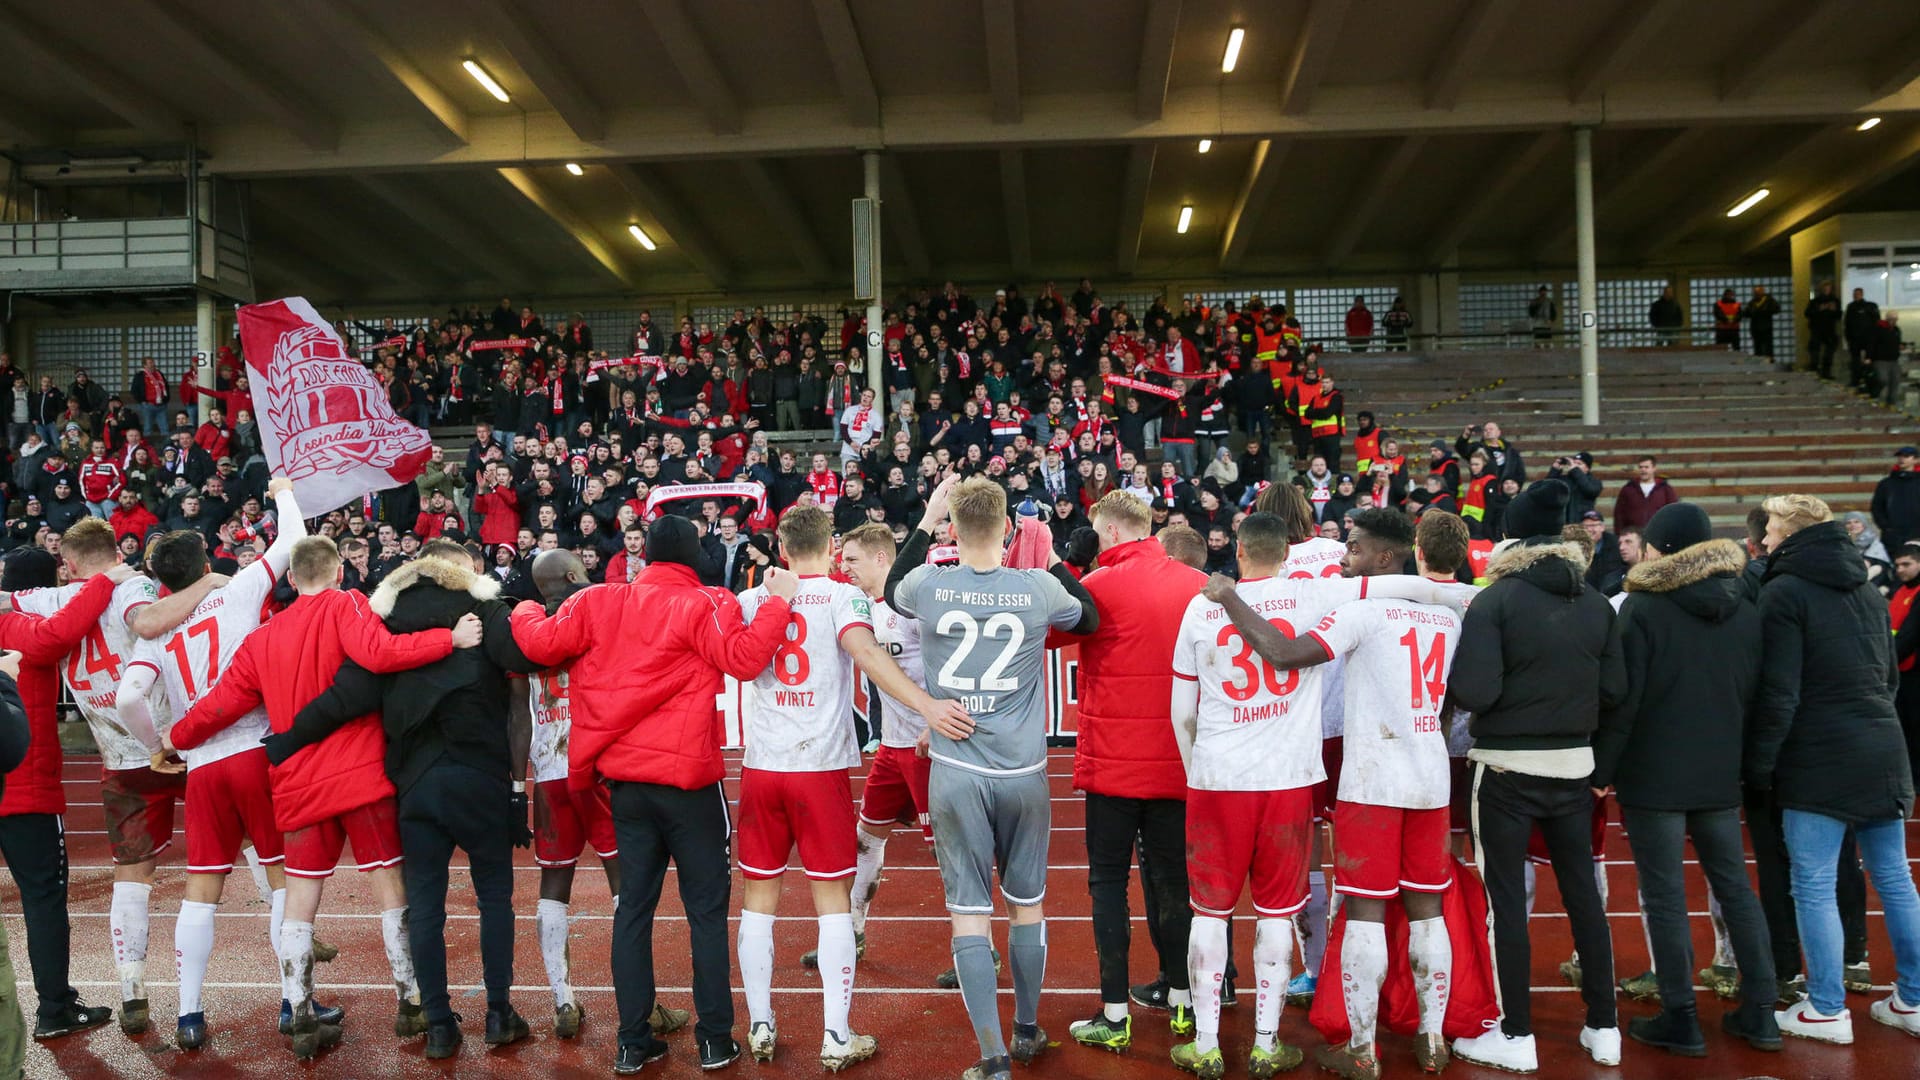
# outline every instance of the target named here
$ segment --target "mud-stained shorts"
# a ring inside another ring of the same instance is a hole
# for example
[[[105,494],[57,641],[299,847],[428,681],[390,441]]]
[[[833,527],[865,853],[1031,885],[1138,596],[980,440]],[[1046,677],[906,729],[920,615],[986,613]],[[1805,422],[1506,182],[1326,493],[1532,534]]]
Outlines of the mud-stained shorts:
[[[172,844],[176,807],[186,797],[187,774],[164,774],[147,767],[125,770],[103,770],[102,799],[112,856],[117,865],[137,864],[156,857]]]

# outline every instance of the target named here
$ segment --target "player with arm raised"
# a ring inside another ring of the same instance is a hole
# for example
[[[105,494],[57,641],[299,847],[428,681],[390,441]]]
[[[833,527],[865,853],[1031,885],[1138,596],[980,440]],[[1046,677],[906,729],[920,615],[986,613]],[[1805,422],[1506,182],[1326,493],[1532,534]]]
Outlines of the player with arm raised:
[[[963,1073],[963,1080],[1008,1080],[1011,1059],[1030,1064],[1048,1045],[1036,1017],[1047,952],[1043,906],[1051,814],[1046,745],[1044,650],[1050,628],[1092,634],[1100,621],[1094,601],[1049,547],[1048,571],[1009,569],[1001,564],[1011,529],[1004,490],[990,480],[948,478],[931,494],[924,516],[889,573],[885,600],[895,611],[918,620],[929,691],[935,698],[959,702],[969,719],[929,713],[931,761],[928,799],[947,907],[952,918],[954,967],[982,1058]],[[992,882],[996,861],[1010,916],[1009,950],[1015,989],[1014,1036],[1010,1047],[1003,1039],[991,942]],[[951,510],[960,563],[938,567],[925,564],[928,547]]]
[[[148,1002],[144,979],[152,883],[158,856],[171,844],[176,800],[185,792],[184,768],[176,765],[163,770],[152,769],[149,749],[122,726],[115,705],[119,683],[137,640],[169,631],[212,590],[227,579],[215,576],[179,594],[162,599],[152,579],[136,574],[117,584],[106,611],[61,665],[62,678],[76,707],[86,719],[102,758],[102,801],[114,864],[114,884],[108,920],[121,987],[121,1028],[131,1035],[147,1030]],[[61,553],[76,584],[122,564],[113,531],[104,519],[82,518],[62,536]],[[16,610],[50,617],[72,599],[82,586],[74,584],[57,588],[23,591],[12,596]],[[164,702],[152,702],[156,723],[163,728],[172,716]]]
[[[1349,917],[1341,952],[1341,982],[1351,1033],[1347,1045],[1323,1047],[1315,1057],[1323,1069],[1354,1080],[1374,1080],[1381,1074],[1375,1043],[1380,991],[1389,965],[1384,921],[1386,901],[1399,896],[1409,919],[1408,947],[1420,1016],[1414,1056],[1424,1072],[1439,1072],[1451,1059],[1442,1030],[1451,978],[1452,953],[1440,897],[1452,878],[1447,844],[1449,771],[1443,710],[1446,682],[1462,621],[1452,609],[1392,599],[1343,603],[1303,636],[1289,638],[1278,634],[1219,577],[1207,589],[1264,662],[1285,673],[1324,664],[1338,656],[1346,659],[1345,691],[1352,765],[1341,776],[1334,831],[1336,885]],[[1385,507],[1356,514],[1345,561],[1348,574],[1376,578],[1399,573],[1414,545],[1414,524],[1399,511]],[[1440,586],[1467,602],[1474,587],[1448,582]]]
[[[1194,916],[1189,942],[1197,1039],[1173,1048],[1175,1065],[1204,1077],[1220,1077],[1226,1068],[1218,1043],[1220,991],[1227,959],[1227,919],[1250,879],[1255,910],[1256,1044],[1250,1055],[1249,1074],[1268,1078],[1301,1062],[1302,1052],[1277,1040],[1292,951],[1291,918],[1306,905],[1314,785],[1326,779],[1320,753],[1322,699],[1327,689],[1320,671],[1281,672],[1256,655],[1255,638],[1204,592],[1187,606],[1173,652],[1173,724],[1188,770],[1188,869]],[[1288,559],[1287,522],[1263,511],[1245,518],[1237,536],[1242,579],[1237,586],[1217,576],[1210,587],[1218,596],[1225,587],[1256,615],[1248,624],[1283,642],[1341,604],[1373,594],[1433,600],[1441,587],[1412,578],[1279,577]]]
[[[244,837],[252,840],[271,884],[270,945],[278,957],[280,926],[285,907],[282,836],[275,822],[266,755],[259,740],[268,730],[265,708],[255,708],[181,755],[187,768],[185,816],[188,878],[175,932],[180,991],[177,1036],[181,1049],[198,1050],[208,1038],[201,994],[214,940],[214,915]],[[277,477],[269,486],[281,530],[263,556],[206,596],[170,635],[137,643],[116,695],[116,708],[123,725],[151,751],[154,769],[167,768],[173,747],[154,726],[149,694],[157,683],[164,686],[170,714],[183,717],[216,683],[249,633],[256,629],[278,579],[285,573],[293,545],[308,534],[289,480]],[[204,536],[188,529],[167,534],[155,541],[148,553],[150,570],[171,593],[182,593],[210,573]],[[339,1022],[339,1009],[321,1009],[322,1022]],[[290,1022],[290,1002],[282,1001],[282,1024]]]
[[[926,756],[927,722],[920,713],[883,690],[876,689],[881,719],[881,746],[871,762],[860,805],[856,865],[851,892],[851,909],[858,957],[863,959],[866,949],[865,924],[884,861],[885,845],[896,824],[912,815],[927,843],[933,842],[926,794],[931,760]],[[918,623],[888,607],[884,599],[885,581],[895,561],[896,544],[888,527],[870,522],[842,536],[841,569],[870,602],[874,637],[914,683],[924,686]],[[817,967],[817,950],[802,955],[803,966]]]
[[[768,667],[753,680],[753,706],[746,711],[746,754],[742,764],[737,853],[746,886],[737,947],[749,1013],[749,1049],[756,1061],[772,1061],[777,1038],[770,995],[774,954],[772,930],[787,859],[796,846],[811,886],[819,925],[817,956],[825,1002],[821,1063],[831,1072],[873,1056],[875,1039],[852,1033],[847,1021],[857,961],[857,941],[850,911],[850,887],[857,868],[856,817],[847,770],[862,761],[852,724],[853,664],[916,712],[961,720],[965,711],[953,701],[937,702],[901,670],[873,635],[871,605],[858,587],[830,580],[832,520],[825,510],[800,506],[784,516],[777,527],[781,555],[800,579],[783,642]],[[741,608],[749,620],[770,595],[763,586],[741,594]]]

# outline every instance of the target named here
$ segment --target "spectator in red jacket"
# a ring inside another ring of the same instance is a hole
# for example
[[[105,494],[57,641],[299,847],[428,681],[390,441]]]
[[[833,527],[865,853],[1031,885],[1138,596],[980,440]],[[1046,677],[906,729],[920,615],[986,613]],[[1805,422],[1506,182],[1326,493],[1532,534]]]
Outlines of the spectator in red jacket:
[[[472,496],[472,510],[479,519],[478,529],[481,542],[488,545],[511,544],[515,541],[521,523],[519,499],[514,488],[511,468],[497,461],[487,467],[484,477]]]
[[[112,1009],[86,1006],[70,982],[70,928],[68,910],[68,858],[62,817],[66,808],[62,782],[62,753],[57,730],[58,672],[62,660],[95,626],[105,612],[116,584],[133,575],[130,567],[118,566],[94,578],[51,618],[9,611],[0,612],[0,648],[18,655],[16,679],[30,734],[24,761],[6,774],[4,793],[0,793],[0,849],[18,889],[38,1005],[36,1029],[73,1031],[107,1022]],[[44,551],[28,548],[9,555],[0,574],[0,589],[9,592],[57,586],[58,560]]]
[[[293,1005],[294,1053],[307,1056],[339,1040],[339,1027],[317,1023],[312,996],[312,925],[326,877],[331,875],[347,838],[363,871],[369,873],[381,905],[383,938],[400,997],[395,1029],[401,1035],[424,1033],[426,1025],[406,943],[405,902],[393,786],[384,771],[385,739],[379,716],[360,717],[316,745],[304,748],[269,770],[276,822],[286,835],[287,895],[281,933],[282,993]],[[291,605],[247,636],[212,690],[172,727],[165,738],[173,748],[192,748],[262,704],[274,733],[289,730],[301,708],[330,688],[345,658],[380,674],[407,669],[447,657],[454,648],[478,645],[482,632],[477,618],[468,617],[451,631],[435,629],[402,636],[391,635],[360,593],[337,590],[343,567],[333,540],[316,536],[300,540],[291,553],[288,576],[299,594]]]
[[[1657,476],[1655,459],[1651,456],[1643,456],[1637,463],[1635,480],[1624,485],[1616,498],[1614,514],[1614,532],[1618,535],[1630,530],[1641,530],[1661,507],[1682,501],[1667,481]]]
[[[1150,868],[1141,885],[1155,894],[1149,909],[1159,922],[1153,937],[1169,1007],[1191,1010],[1186,961],[1190,913],[1185,865],[1185,811],[1186,775],[1171,723],[1171,658],[1181,612],[1206,583],[1206,575],[1171,558],[1153,535],[1149,506],[1132,494],[1117,491],[1100,498],[1089,514],[1100,548],[1097,567],[1081,579],[1100,613],[1099,629],[1083,637],[1056,631],[1050,645],[1080,644],[1081,694],[1073,787],[1086,793],[1086,841],[1095,944],[1099,962],[1102,1014],[1073,1031],[1078,1040],[1120,1027],[1127,1016],[1129,932],[1127,890],[1138,837],[1143,865]]]
[[[94,439],[89,455],[79,463],[78,469],[82,498],[86,501],[89,511],[96,517],[109,518],[112,514],[124,483],[124,473],[120,464],[108,456],[108,448],[104,439]]]
[[[1367,306],[1363,296],[1356,295],[1353,304],[1345,315],[1345,330],[1349,351],[1362,352],[1367,351],[1375,324],[1374,315]]]
[[[634,1070],[665,1048],[647,1026],[655,1004],[652,923],[668,858],[674,863],[692,942],[694,995],[702,1062],[716,1068],[735,1057],[727,920],[730,899],[729,828],[724,790],[723,729],[712,703],[727,673],[746,681],[764,671],[785,638],[798,578],[783,569],[768,573],[769,598],[747,625],[732,593],[699,585],[700,539],[693,523],[667,515],[653,523],[647,535],[647,565],[631,585],[610,584],[581,590],[550,616],[534,602],[520,604],[513,616],[516,641],[530,660],[547,665],[570,664],[569,784],[581,789],[606,779],[622,858],[622,894],[613,929],[613,974],[621,1020],[616,1068]]]
[[[217,405],[210,409],[207,420],[198,426],[193,441],[207,452],[209,456],[216,459],[230,455],[231,431],[227,425],[224,407]]]
[[[107,519],[113,529],[116,541],[131,536],[143,542],[152,531],[161,525],[158,519],[140,500],[136,491],[130,488],[122,488],[118,495],[118,505]]]
[[[443,491],[435,491],[428,498],[427,506],[417,517],[412,531],[424,542],[439,538],[449,528],[465,528],[464,522]],[[517,526],[513,532],[517,538]]]

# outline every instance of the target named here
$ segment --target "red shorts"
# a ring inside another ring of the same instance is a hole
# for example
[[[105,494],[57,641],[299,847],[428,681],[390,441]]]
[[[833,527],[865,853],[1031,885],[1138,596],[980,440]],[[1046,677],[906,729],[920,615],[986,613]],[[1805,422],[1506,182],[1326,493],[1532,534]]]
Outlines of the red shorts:
[[[1602,797],[1595,800],[1591,824],[1591,856],[1596,861],[1604,859],[1608,814],[1608,798]],[[1539,865],[1550,865],[1551,859],[1541,830],[1536,823],[1530,835],[1528,846],[1528,859]]]
[[[191,769],[187,775],[185,817],[188,873],[223,874],[231,872],[245,837],[251,839],[262,864],[278,863],[283,859],[283,839],[275,823],[265,749],[256,748]]]
[[[1187,799],[1187,858],[1191,909],[1198,914],[1226,918],[1236,909],[1243,888],[1251,878],[1254,910],[1263,917],[1288,917],[1304,907],[1308,896],[1307,875],[1312,828],[1312,786],[1275,791],[1209,791],[1189,788]]]
[[[863,790],[859,816],[862,823],[878,827],[889,826],[897,822],[913,822],[920,826],[926,841],[932,842],[932,830],[928,806],[928,788],[931,760],[918,755],[914,749],[882,746],[873,758]]]
[[[1416,810],[1339,801],[1334,816],[1335,892],[1385,900],[1403,891],[1434,893],[1444,891],[1451,878],[1451,860],[1447,845],[1449,811],[1446,807]]]
[[[124,770],[103,769],[102,801],[112,856],[117,865],[137,864],[155,858],[171,844],[174,826],[175,802],[185,796],[188,778],[182,774],[163,774],[146,767]]]
[[[1313,817],[1315,821],[1329,820],[1333,817],[1338,796],[1340,775],[1343,759],[1343,737],[1324,738],[1322,745],[1322,759],[1326,780],[1313,786]]]
[[[1471,832],[1472,766],[1466,757],[1450,757],[1450,826],[1453,833],[1466,833]]]
[[[802,867],[809,878],[824,880],[848,877],[855,873],[857,854],[857,818],[847,771],[783,772],[742,768],[736,850],[743,876],[764,881],[782,876],[794,847],[798,848]]]
[[[602,861],[617,858],[618,848],[610,812],[610,797],[607,787],[597,783],[587,790],[571,791],[567,778],[538,782],[534,792],[534,853],[536,862],[543,867],[566,867],[575,865],[588,842]]]
[[[398,865],[402,860],[395,799],[388,797],[286,834],[285,843],[286,873],[309,878],[331,877],[340,859],[344,844],[349,842],[361,872]]]

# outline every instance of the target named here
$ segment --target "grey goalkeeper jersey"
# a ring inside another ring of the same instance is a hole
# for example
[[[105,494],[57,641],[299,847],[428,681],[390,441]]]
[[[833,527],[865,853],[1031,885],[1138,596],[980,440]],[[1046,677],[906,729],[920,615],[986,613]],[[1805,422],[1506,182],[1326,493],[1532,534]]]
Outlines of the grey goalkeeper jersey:
[[[933,697],[961,701],[976,727],[970,738],[955,741],[931,732],[930,757],[943,764],[987,775],[1021,775],[1044,769],[1046,761],[1045,647],[1049,628],[1070,628],[1081,620],[1081,605],[1048,571],[1000,568],[985,572],[962,566],[920,566],[908,573],[895,590],[895,608],[919,621],[926,688]]]

